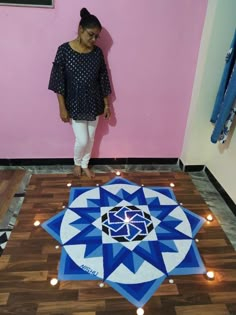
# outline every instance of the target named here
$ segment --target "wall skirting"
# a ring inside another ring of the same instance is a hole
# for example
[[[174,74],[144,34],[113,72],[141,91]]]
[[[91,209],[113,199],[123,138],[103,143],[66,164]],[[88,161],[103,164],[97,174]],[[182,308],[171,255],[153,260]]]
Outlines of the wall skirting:
[[[161,164],[165,165],[168,164],[172,165],[177,164],[179,159],[177,158],[92,158],[90,161],[90,165],[109,165],[132,164],[145,164],[143,165],[152,164]],[[48,158],[44,158],[42,159],[0,159],[0,166],[12,166],[41,165],[73,165],[73,159],[71,158],[60,158],[56,159]]]

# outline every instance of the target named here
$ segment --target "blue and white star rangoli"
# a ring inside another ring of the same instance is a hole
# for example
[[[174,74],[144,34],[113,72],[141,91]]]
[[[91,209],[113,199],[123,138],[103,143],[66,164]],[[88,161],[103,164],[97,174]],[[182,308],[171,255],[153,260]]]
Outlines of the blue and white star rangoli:
[[[42,224],[43,228],[57,240],[62,245],[62,251],[58,279],[63,280],[101,280],[107,283],[137,307],[143,306],[168,276],[177,275],[200,274],[205,272],[205,268],[201,259],[194,241],[195,236],[205,220],[179,205],[172,190],[167,187],[143,187],[122,178],[117,177],[104,185],[97,187],[80,187],[72,188],[70,192],[69,207]]]

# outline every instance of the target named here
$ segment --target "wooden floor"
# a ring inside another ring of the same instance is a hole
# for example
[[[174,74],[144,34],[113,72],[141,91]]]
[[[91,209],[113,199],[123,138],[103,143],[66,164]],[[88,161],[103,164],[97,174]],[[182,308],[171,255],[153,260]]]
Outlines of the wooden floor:
[[[69,189],[66,185],[69,181],[74,186],[94,186],[98,183],[102,184],[113,178],[114,174],[98,174],[95,180],[89,180],[84,177],[79,180],[65,174],[66,175],[33,175],[27,190],[25,199],[16,225],[6,248],[0,259],[0,314],[23,315],[129,315],[136,315],[136,308],[111,288],[107,286],[100,288],[97,281],[67,281],[61,282],[55,287],[50,286],[50,279],[57,276],[57,270],[60,257],[60,250],[55,248],[57,242],[40,227],[33,227],[34,220],[45,221],[61,210],[68,203]],[[196,237],[200,240],[197,245],[207,268],[216,272],[216,280],[208,281],[203,275],[181,276],[173,276],[174,284],[169,284],[168,279],[163,283],[154,295],[144,307],[145,315],[236,315],[236,254],[218,223],[215,219],[211,224],[205,224]],[[178,201],[184,204],[186,208],[204,217],[210,212],[199,193],[193,184],[188,174],[180,172],[172,173],[142,173],[121,174],[123,177],[140,184],[148,186],[169,186],[170,181],[175,183],[174,191]]]
[[[6,213],[9,208],[11,201],[19,186],[26,172],[23,170],[2,170],[4,171],[0,171],[0,222],[1,222]]]

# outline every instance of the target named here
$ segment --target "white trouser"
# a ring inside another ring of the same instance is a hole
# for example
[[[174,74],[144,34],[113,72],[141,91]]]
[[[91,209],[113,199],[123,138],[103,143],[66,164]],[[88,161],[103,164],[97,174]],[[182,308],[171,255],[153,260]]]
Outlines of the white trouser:
[[[98,116],[97,119],[94,121],[76,120],[72,120],[72,126],[75,136],[74,157],[74,164],[82,167],[83,168],[87,168],[90,159],[91,153],[93,146],[95,133],[98,122]]]

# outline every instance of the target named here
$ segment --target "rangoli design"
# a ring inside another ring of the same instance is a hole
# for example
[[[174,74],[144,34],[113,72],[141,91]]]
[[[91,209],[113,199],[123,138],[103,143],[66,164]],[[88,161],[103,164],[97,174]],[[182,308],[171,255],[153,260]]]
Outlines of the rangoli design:
[[[70,190],[69,207],[54,216],[42,225],[45,230],[61,244],[62,248],[58,279],[63,280],[100,280],[112,287],[133,304],[138,307],[143,306],[151,297],[166,278],[175,275],[201,274],[206,272],[194,240],[195,236],[203,224],[205,220],[182,206],[177,202],[172,189],[168,187],[143,187],[120,177],[116,177],[104,185],[93,187],[75,187]]]

